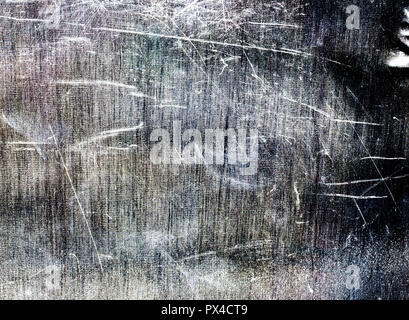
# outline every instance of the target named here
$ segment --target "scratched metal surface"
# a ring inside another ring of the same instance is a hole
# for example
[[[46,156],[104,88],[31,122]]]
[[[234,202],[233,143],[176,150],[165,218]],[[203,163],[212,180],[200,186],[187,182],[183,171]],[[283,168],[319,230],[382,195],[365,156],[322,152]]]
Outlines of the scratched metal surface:
[[[0,1],[0,92],[1,96],[0,157],[0,299],[230,299],[405,299],[409,295],[407,232],[408,223],[407,166],[408,115],[405,69],[393,70],[384,65],[385,57],[399,42],[394,38],[404,16],[404,1],[355,1],[361,10],[360,30],[348,30],[345,26],[347,1],[266,1],[248,0],[66,1],[4,0]],[[244,177],[224,168],[199,165],[154,165],[150,160],[150,133],[157,127],[171,130],[173,121],[180,120],[183,129],[236,128],[243,126],[259,130],[258,174]],[[348,290],[346,269],[352,265],[360,268],[359,290]]]

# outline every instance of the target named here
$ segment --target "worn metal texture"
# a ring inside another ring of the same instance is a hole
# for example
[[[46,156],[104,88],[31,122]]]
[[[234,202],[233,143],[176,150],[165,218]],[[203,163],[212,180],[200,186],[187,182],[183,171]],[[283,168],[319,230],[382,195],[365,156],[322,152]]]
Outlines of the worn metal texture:
[[[1,0],[0,13],[0,299],[407,299],[409,294],[408,271],[408,172],[407,51],[406,29],[409,17],[405,1],[329,1],[193,0],[71,0]],[[257,157],[230,159],[229,137],[219,140],[220,163],[207,164],[200,160],[183,161],[187,145],[200,149],[208,131],[217,129],[237,133],[257,133],[256,139],[245,138],[244,151]],[[165,163],[156,163],[152,152],[167,136],[154,140],[153,132],[169,132],[170,156]],[[243,175],[242,168],[253,165],[254,171]]]

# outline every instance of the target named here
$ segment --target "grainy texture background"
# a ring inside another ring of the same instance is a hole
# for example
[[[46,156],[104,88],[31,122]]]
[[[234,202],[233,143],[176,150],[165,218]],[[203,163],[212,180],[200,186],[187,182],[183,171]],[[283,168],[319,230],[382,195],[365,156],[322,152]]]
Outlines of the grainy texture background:
[[[0,92],[1,96],[0,157],[0,297],[4,299],[338,299],[405,299],[409,297],[407,231],[408,224],[407,161],[408,114],[405,70],[386,69],[383,62],[388,51],[395,46],[394,30],[402,21],[404,1],[325,1],[191,0],[111,0],[69,1],[1,0],[0,5]],[[174,120],[181,121],[183,129],[240,128],[259,130],[259,159],[257,175],[245,177],[226,166],[180,165],[153,165],[150,160],[150,134],[156,127],[171,131]],[[349,30],[345,27],[347,5],[356,4],[361,8],[360,30]],[[360,289],[348,291],[346,270],[351,264],[360,267]]]

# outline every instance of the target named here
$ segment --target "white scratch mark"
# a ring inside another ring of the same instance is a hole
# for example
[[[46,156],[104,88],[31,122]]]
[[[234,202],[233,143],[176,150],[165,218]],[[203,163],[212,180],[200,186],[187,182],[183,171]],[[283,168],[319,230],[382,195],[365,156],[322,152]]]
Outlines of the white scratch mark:
[[[256,50],[273,52],[299,56],[306,56],[310,57],[312,54],[305,52],[297,50],[285,48],[277,48],[279,49],[247,45],[243,45],[235,43],[222,42],[218,41],[202,39],[198,38],[193,38],[181,36],[170,35],[160,34],[148,32],[144,32],[133,30],[132,30],[101,27],[97,28],[92,29],[98,31],[103,31],[120,33],[133,34],[143,36],[157,37],[192,42],[217,45],[228,47],[232,47],[244,49],[254,49]]]
[[[304,103],[295,100],[284,96],[282,98],[287,101],[301,105],[306,107],[324,116],[330,120],[330,121],[342,123],[358,124],[374,126],[382,126],[381,124],[375,123],[366,122],[358,121],[353,121],[345,119],[336,119],[332,118],[330,114],[314,106]]]
[[[77,143],[74,147],[74,149],[82,146],[85,144],[87,144],[113,137],[125,132],[129,132],[138,130],[142,128],[144,124],[141,122],[138,126],[132,127],[121,128],[104,131],[101,132],[84,140]],[[136,145],[131,145],[127,147],[133,147]]]
[[[184,261],[191,260],[192,260],[203,257],[211,256],[216,255],[216,251],[211,251],[203,253],[190,256],[186,257],[180,260]]]
[[[140,92],[133,92],[129,93],[129,95],[134,97],[141,98],[148,98],[153,100],[157,100],[156,99],[155,97],[152,97]]]
[[[23,18],[19,18],[8,16],[6,16],[0,15],[0,18],[3,19],[11,20],[15,21],[26,22],[48,22],[51,20],[41,19],[35,19]]]
[[[134,90],[138,89],[135,86],[131,85],[129,85],[117,82],[102,80],[58,80],[52,83],[67,85],[78,86],[111,86],[125,89]]]
[[[326,194],[318,194],[319,196],[336,197],[354,199],[366,200],[373,199],[384,199],[388,197],[386,196],[359,196],[344,194],[330,194],[324,193]]]
[[[10,142],[7,142],[8,145],[38,145],[45,144],[49,144],[51,143],[44,142],[40,142],[24,141],[14,141]]]
[[[296,211],[298,212],[300,209],[300,195],[297,189],[297,186],[295,181],[293,187],[293,188],[295,195],[295,203]]]
[[[377,182],[381,182],[391,180],[401,179],[409,177],[409,174],[405,174],[407,175],[403,175],[394,177],[389,177],[373,179],[359,180],[349,181],[345,182],[329,183],[322,183],[323,185],[328,186],[341,186],[355,184],[368,183]]]
[[[293,28],[297,29],[301,27],[298,25],[292,24],[280,23],[270,22],[272,23],[266,22],[257,22],[249,21],[248,24],[255,25],[263,26],[274,27],[292,28]]]
[[[104,135],[117,134],[125,132],[135,131],[140,129],[143,127],[143,123],[140,123],[138,126],[130,127],[121,128],[104,131],[101,132],[97,135]]]
[[[187,107],[186,106],[178,105],[166,104],[163,104],[159,105],[155,105],[151,107],[162,108],[172,108],[183,109],[187,109]]]
[[[80,209],[83,219],[91,240],[94,248],[96,252],[97,257],[101,271],[104,271],[98,250],[87,219],[86,216],[85,211],[82,205],[75,188],[67,167],[65,163],[64,159],[58,146],[58,143],[51,125],[49,125],[49,128],[52,134],[57,150],[57,152],[60,158],[61,163],[65,171],[67,177],[69,181],[70,185],[75,197]]]
[[[388,161],[399,160],[406,160],[406,158],[402,157],[398,157],[392,158],[376,156],[367,156],[369,157],[364,157],[359,160],[369,160],[367,159],[373,160],[371,159],[376,160],[384,160]]]
[[[354,198],[353,200],[360,214],[361,218],[362,218],[364,223],[363,228],[367,225],[367,222],[357,202]]]
[[[71,37],[65,36],[61,38],[60,42],[75,42],[79,43],[83,42],[87,43],[91,43],[91,40],[89,38],[83,37]]]

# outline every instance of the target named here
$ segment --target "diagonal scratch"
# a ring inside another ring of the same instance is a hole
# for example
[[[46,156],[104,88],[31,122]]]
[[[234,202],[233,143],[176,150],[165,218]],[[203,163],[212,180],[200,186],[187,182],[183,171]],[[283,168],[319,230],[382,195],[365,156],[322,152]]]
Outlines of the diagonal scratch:
[[[355,121],[344,119],[338,119],[332,118],[330,114],[314,106],[304,103],[298,101],[288,97],[282,96],[283,99],[293,103],[296,103],[302,106],[304,106],[322,115],[327,118],[331,121],[341,123],[360,124],[374,126],[383,126],[381,125],[382,124],[359,121]]]
[[[50,124],[49,127],[57,149],[57,152],[61,160],[61,162],[66,174],[75,197],[80,209],[85,224],[88,232],[90,236],[94,249],[95,249],[98,261],[101,271],[103,271],[104,270],[102,264],[98,250],[87,219],[85,214],[85,210],[84,210],[73,183],[62,155],[59,147],[53,130],[51,126]]]
[[[221,45],[227,47],[232,47],[244,49],[256,49],[256,50],[280,53],[297,56],[304,56],[309,57],[314,56],[310,53],[297,50],[285,48],[277,48],[279,49],[272,48],[268,48],[259,46],[243,45],[235,43],[224,42],[204,39],[181,36],[169,35],[147,32],[137,31],[135,30],[119,29],[103,27],[99,27],[97,28],[93,28],[93,30],[98,31],[102,31],[132,34],[143,36],[157,37],[169,39],[207,44]]]

